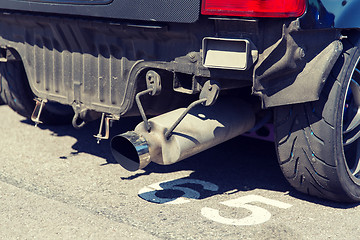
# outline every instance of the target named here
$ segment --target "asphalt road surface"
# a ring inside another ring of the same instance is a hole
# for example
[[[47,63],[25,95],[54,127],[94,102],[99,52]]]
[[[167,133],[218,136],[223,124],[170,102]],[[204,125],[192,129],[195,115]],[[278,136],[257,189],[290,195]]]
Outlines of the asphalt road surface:
[[[243,137],[239,137],[174,165],[160,166],[152,163],[142,171],[128,172],[112,160],[108,141],[103,141],[98,145],[93,135],[97,133],[98,122],[91,123],[82,130],[75,130],[70,126],[47,126],[41,125],[37,128],[31,123],[10,110],[7,106],[0,106],[0,239],[176,239],[337,239],[360,239],[360,207],[356,204],[341,204],[317,199],[298,193],[289,186],[278,167],[273,144]],[[129,130],[138,123],[139,119],[124,119],[112,128],[112,135]]]

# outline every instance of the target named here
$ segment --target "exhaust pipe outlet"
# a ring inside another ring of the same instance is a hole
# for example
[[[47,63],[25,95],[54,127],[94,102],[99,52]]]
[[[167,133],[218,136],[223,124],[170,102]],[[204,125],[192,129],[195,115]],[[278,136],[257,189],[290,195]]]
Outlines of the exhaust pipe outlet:
[[[120,135],[115,136],[111,141],[111,150],[114,157],[121,165],[121,166],[130,171],[135,171],[143,168],[147,166],[150,162],[150,155],[149,146],[145,138],[141,135],[133,131],[128,132]]]
[[[130,171],[134,171],[146,167],[151,161],[163,165],[167,165],[172,164],[201,152],[246,132],[253,128],[255,121],[255,114],[250,104],[238,99],[219,99],[215,105],[206,107],[200,105],[192,109],[185,117],[175,129],[170,137],[166,140],[165,133],[179,117],[184,112],[185,108],[181,108],[150,119],[151,131],[147,132],[144,121],[137,125],[134,131],[127,132],[116,136],[111,140],[111,150],[114,157],[124,168]]]

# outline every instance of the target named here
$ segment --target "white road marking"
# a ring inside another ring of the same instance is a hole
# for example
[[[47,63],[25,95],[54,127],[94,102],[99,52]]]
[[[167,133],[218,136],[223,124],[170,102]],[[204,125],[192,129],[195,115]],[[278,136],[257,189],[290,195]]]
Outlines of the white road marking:
[[[248,203],[259,202],[276,207],[284,209],[290,208],[292,205],[286,203],[256,195],[248,195],[220,203],[230,207],[239,208],[243,208],[252,212],[249,216],[239,219],[234,219],[222,217],[217,209],[210,208],[206,207],[202,208],[201,212],[203,216],[207,218],[216,222],[229,225],[244,226],[254,225],[263,223],[271,219],[271,213],[267,210],[261,207],[255,206]]]

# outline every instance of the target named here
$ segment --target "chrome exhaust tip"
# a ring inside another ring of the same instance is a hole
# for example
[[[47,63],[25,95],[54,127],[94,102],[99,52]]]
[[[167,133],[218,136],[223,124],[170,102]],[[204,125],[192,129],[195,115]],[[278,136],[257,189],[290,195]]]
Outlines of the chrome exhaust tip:
[[[128,171],[136,171],[145,167],[150,163],[150,158],[149,147],[148,143],[145,138],[141,135],[133,131],[130,131],[123,134],[118,135],[112,138],[111,143],[111,150],[114,157],[118,163]]]

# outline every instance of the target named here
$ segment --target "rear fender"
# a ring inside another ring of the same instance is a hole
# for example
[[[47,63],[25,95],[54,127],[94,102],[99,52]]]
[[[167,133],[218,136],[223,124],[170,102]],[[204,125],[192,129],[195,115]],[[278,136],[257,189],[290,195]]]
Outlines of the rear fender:
[[[308,3],[307,12],[300,20],[302,29],[308,29],[312,28],[316,29],[323,28],[337,28],[341,29],[350,28],[360,28],[360,1],[352,0],[337,1],[331,0],[309,0]]]

